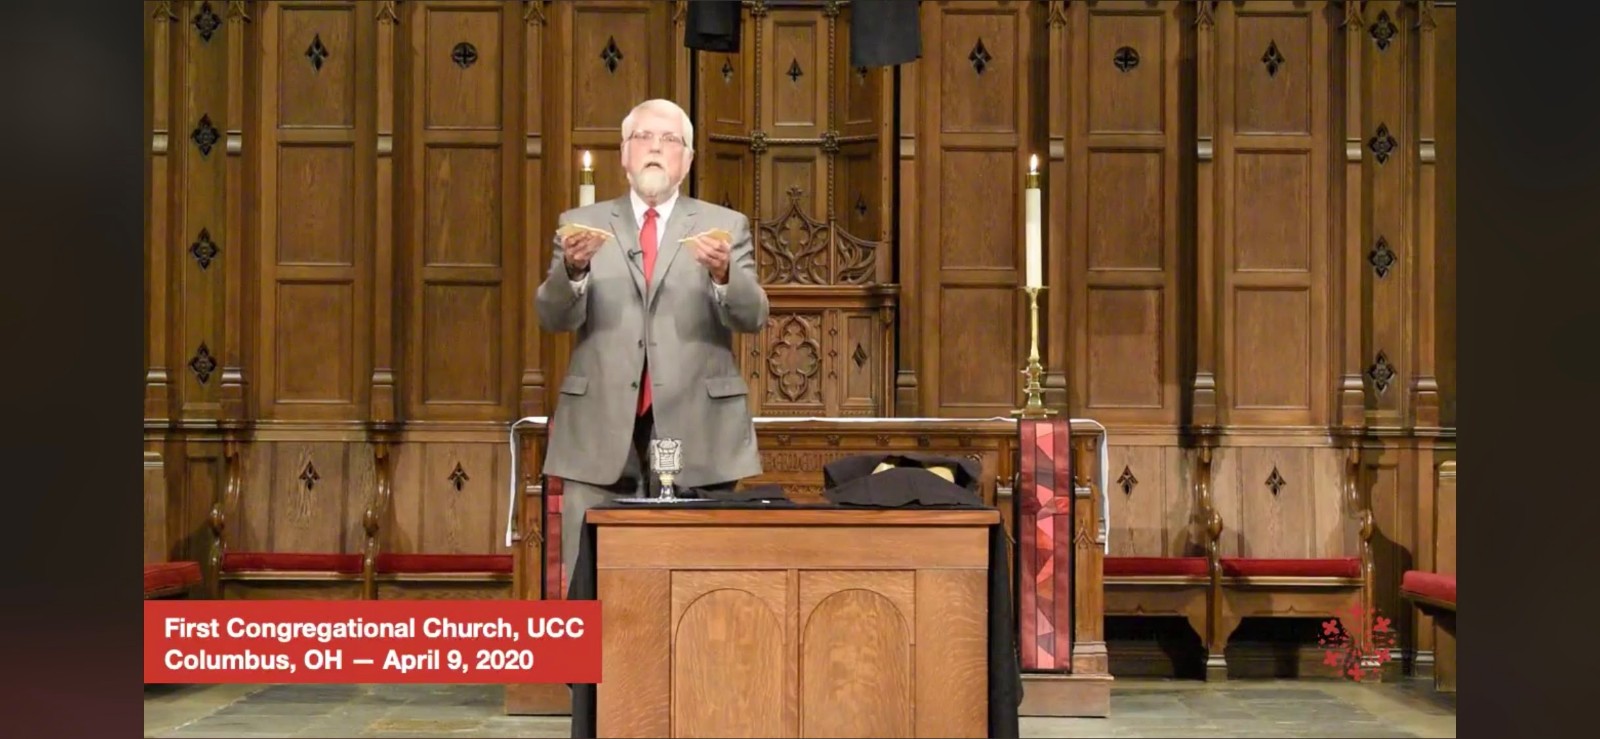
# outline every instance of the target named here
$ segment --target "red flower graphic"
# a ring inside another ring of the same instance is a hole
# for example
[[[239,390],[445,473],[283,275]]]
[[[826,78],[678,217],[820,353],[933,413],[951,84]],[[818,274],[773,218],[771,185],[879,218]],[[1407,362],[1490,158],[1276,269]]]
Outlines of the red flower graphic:
[[[1366,614],[1358,607],[1340,613],[1349,615],[1349,623],[1362,623],[1368,620],[1362,616],[1371,615],[1373,626],[1369,634],[1353,633],[1347,629],[1340,615],[1322,623],[1322,632],[1317,642],[1325,649],[1324,664],[1337,669],[1340,674],[1357,681],[1366,676],[1376,674],[1379,666],[1391,660],[1396,640],[1391,619],[1371,613]]]

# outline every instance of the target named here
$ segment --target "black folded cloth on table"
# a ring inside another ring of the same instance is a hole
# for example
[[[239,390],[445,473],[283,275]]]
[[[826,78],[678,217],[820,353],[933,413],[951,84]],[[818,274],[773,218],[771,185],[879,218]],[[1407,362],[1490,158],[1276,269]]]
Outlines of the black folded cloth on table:
[[[824,497],[835,504],[862,507],[985,507],[978,493],[981,470],[977,463],[969,459],[922,453],[858,454],[824,464]]]
[[[781,486],[776,484],[763,484],[742,489],[728,490],[693,488],[688,493],[692,497],[732,503],[756,503],[774,506],[793,506],[794,504],[785,494]]]

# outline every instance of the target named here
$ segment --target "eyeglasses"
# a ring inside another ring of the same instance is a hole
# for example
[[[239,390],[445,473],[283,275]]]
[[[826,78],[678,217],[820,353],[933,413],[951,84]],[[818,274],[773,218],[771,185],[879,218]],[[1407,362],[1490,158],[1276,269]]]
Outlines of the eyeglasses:
[[[632,141],[647,144],[659,139],[663,146],[682,146],[686,145],[684,139],[677,135],[672,133],[657,134],[649,131],[636,131],[628,137]]]

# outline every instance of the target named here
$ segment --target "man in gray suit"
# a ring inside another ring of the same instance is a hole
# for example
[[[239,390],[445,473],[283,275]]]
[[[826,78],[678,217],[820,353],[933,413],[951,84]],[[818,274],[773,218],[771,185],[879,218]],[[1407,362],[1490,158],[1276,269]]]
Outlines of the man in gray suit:
[[[733,332],[756,333],[766,322],[770,304],[757,276],[749,219],[740,213],[678,193],[693,160],[693,124],[679,105],[660,99],[642,102],[623,120],[621,161],[631,188],[626,196],[564,212],[558,222],[600,229],[556,237],[551,269],[537,292],[537,310],[544,330],[577,334],[552,421],[544,474],[564,479],[562,557],[569,580],[574,567],[584,512],[612,496],[656,494],[660,483],[650,473],[648,445],[651,438],[681,439],[683,468],[674,487],[732,488],[740,479],[761,473],[745,384],[733,352]]]

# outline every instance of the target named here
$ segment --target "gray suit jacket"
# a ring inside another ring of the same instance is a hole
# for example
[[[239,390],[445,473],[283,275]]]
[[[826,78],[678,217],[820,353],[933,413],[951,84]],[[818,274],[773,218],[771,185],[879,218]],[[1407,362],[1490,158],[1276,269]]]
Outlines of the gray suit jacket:
[[[659,235],[659,243],[648,295],[638,249],[639,228],[628,196],[564,212],[558,221],[609,229],[616,235],[593,255],[585,289],[578,295],[566,272],[559,236],[547,277],[537,290],[537,311],[544,330],[577,333],[567,375],[562,383],[551,425],[544,474],[606,486],[620,479],[631,447],[641,375],[648,355],[657,435],[682,440],[683,469],[675,483],[689,487],[732,481],[762,473],[747,399],[748,389],[733,353],[733,332],[756,333],[768,318],[769,301],[758,280],[749,219],[739,212],[680,195]],[[720,301],[708,271],[694,260],[693,245],[680,245],[678,240],[718,227],[733,234],[728,284]]]

